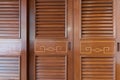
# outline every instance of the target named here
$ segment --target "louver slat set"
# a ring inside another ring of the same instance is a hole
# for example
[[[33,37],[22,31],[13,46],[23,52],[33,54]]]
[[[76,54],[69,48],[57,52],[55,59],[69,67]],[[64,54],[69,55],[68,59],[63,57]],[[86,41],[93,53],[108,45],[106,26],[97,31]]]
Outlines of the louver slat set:
[[[120,40],[120,0],[0,0],[0,80],[120,80]]]

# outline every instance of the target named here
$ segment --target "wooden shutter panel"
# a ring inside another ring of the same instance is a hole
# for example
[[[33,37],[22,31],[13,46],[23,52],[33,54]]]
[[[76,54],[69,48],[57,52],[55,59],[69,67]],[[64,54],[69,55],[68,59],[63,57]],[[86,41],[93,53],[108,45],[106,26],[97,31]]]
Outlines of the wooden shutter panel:
[[[19,18],[20,14],[20,0],[0,0],[0,79],[3,80],[10,80],[8,79],[14,80],[12,79],[16,80],[20,80],[20,56],[19,56],[21,48],[21,41],[17,39],[20,37],[20,32],[19,34],[20,28],[20,16]],[[16,38],[16,40],[13,39]],[[7,41],[6,39],[7,37]]]
[[[66,58],[63,56],[56,56],[58,57],[54,56],[56,57],[50,56],[36,56],[36,80],[41,80],[39,79],[46,80],[66,80],[66,76],[64,75],[68,74],[65,72],[67,71],[66,69],[67,65],[66,67],[67,62],[66,64]]]
[[[74,10],[75,8],[74,17],[74,40],[75,46],[74,44],[75,62],[74,60],[75,66],[74,64],[75,75],[74,75],[76,80],[115,80],[115,63],[114,59],[115,55],[115,36],[114,15],[115,17],[113,10],[114,12],[114,0],[75,0],[74,6],[75,5]],[[79,36],[76,36],[77,35]]]
[[[113,37],[113,1],[111,0],[82,0],[82,6],[81,4],[82,9],[81,7],[82,11],[81,16],[82,23],[81,27],[82,25],[82,37],[86,38],[87,37]]]
[[[27,27],[26,24],[26,0],[0,0],[0,80],[27,80],[26,71],[26,54],[27,54],[26,47],[26,34],[27,36],[26,27]]]
[[[48,37],[46,38],[51,37],[59,37],[57,38],[62,37],[66,36],[65,35],[65,0],[36,0],[36,6],[35,4],[36,8],[36,37]]]
[[[30,67],[30,80],[41,80],[39,79],[46,80],[73,80],[73,76],[70,75],[73,75],[72,68],[72,47],[71,48],[73,38],[72,31],[72,17],[73,19],[72,12],[73,14],[72,5],[72,0],[30,0],[30,9],[29,7],[30,15],[30,33],[29,31],[30,37]],[[69,47],[69,51],[68,48],[68,42],[70,46]],[[60,63],[59,61],[58,59],[60,59]],[[50,70],[47,69],[51,68],[50,69]],[[57,66],[60,65],[59,67]],[[66,58],[67,56],[67,60]],[[70,26],[67,26],[68,25]],[[46,72],[47,71],[49,72]],[[67,73],[69,74],[66,74]],[[32,75],[34,76],[31,76]]]
[[[0,0],[0,37],[5,38],[9,38],[7,37],[12,38],[19,38],[20,34],[19,33],[20,27],[19,23],[20,25],[19,21],[20,23],[19,19],[20,20],[19,14],[20,12],[19,7],[20,9],[19,5],[20,7],[19,2],[19,0]]]
[[[20,80],[20,73],[19,75],[20,71],[20,58],[18,57],[13,57],[15,56],[11,57],[0,57],[0,80]]]
[[[81,64],[82,72],[81,70],[82,80],[113,80],[114,78],[114,66],[115,68],[114,63],[114,58],[112,57],[82,57],[81,60]]]

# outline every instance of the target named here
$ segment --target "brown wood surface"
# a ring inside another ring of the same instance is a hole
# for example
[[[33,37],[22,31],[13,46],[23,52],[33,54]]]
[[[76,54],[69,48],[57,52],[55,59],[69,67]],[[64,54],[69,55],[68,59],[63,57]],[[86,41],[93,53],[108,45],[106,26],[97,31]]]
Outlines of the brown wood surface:
[[[66,25],[66,21],[67,17],[66,18],[67,14],[66,16],[67,8],[66,10],[67,2],[65,0],[61,0],[60,2],[59,0],[53,1],[55,0],[51,1],[49,0],[47,1],[35,0],[35,6],[36,12],[35,10],[36,14],[35,15],[36,19],[35,17],[36,22],[35,23],[36,29],[36,33],[35,33],[37,38],[45,37],[49,38],[47,37],[59,37],[57,38],[62,37],[66,36],[65,35],[65,28],[68,27],[64,25]]]
[[[120,51],[120,37],[119,39],[120,33],[120,26],[119,28],[120,22],[120,9],[119,11],[120,5],[120,0],[28,0],[0,0],[0,80],[58,80],[120,80]],[[28,58],[28,63],[26,62]],[[29,11],[27,15],[28,9]],[[26,4],[29,3],[29,5]]]
[[[116,32],[116,37],[115,35],[116,39],[116,47],[115,45],[116,51],[115,50],[116,56],[116,80],[120,80],[120,75],[119,77],[120,71],[120,53],[117,49],[117,43],[119,43],[120,41],[120,36],[119,38],[120,34],[120,26],[119,28],[120,22],[120,15],[119,17],[120,13],[119,9],[120,5],[119,6],[120,2],[119,0],[115,0],[114,5],[115,5],[114,8],[114,16],[115,14],[114,19],[114,26],[116,26],[115,30]]]
[[[111,0],[105,2],[103,1],[100,2],[95,0],[89,1],[85,0],[80,0],[82,1],[81,8],[81,22],[82,20],[81,26],[82,30],[81,28],[81,34],[83,35],[81,35],[83,38],[94,37],[92,38],[97,37],[112,37],[113,35],[113,21],[112,23],[113,19],[113,14],[112,16],[113,12],[113,1]],[[103,22],[105,23],[100,23]],[[89,2],[91,1],[91,3]]]
[[[72,10],[72,0],[30,0],[30,6],[29,10],[30,18],[30,33],[29,31],[30,37],[30,47],[29,52],[30,50],[29,65],[29,80],[41,80],[39,79],[46,80],[73,80],[73,76],[70,75],[73,75],[73,50],[72,46],[73,42],[73,31]]]
[[[117,26],[113,25],[115,24],[114,12],[113,14],[115,8],[112,6],[115,6],[114,3],[116,1],[112,0],[74,0],[74,80],[116,80],[115,73],[116,75],[116,65],[115,67],[116,62],[115,55],[116,55],[115,50],[116,52],[115,47],[116,43],[115,36],[116,33],[115,28]],[[118,77],[117,80],[119,80]]]
[[[27,35],[26,31],[27,27],[27,22],[26,9],[27,5],[26,4],[26,0],[0,0],[0,80],[27,80],[27,57],[26,59],[27,51],[27,47],[26,49],[27,41]]]
[[[114,67],[113,69],[114,65],[114,58],[112,57],[81,57],[81,70],[82,68],[81,73],[81,79],[84,80],[98,80],[102,79],[107,80],[113,80],[114,74],[114,69],[113,71]]]
[[[20,11],[20,7],[21,3],[20,5],[20,0],[8,1],[10,0],[6,0],[4,1],[0,1],[0,6],[1,4],[0,9],[0,38],[19,38],[20,36],[20,32],[19,34],[20,28],[20,14],[19,16]]]

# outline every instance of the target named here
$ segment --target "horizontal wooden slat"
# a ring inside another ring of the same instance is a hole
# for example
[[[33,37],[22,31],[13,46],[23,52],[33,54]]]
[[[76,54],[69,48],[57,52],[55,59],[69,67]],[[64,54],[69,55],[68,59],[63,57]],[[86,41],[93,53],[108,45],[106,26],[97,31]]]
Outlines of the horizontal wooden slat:
[[[49,6],[45,5],[47,6],[37,6],[36,9],[64,9],[66,7],[62,6]]]
[[[112,17],[112,14],[86,14],[84,15],[83,13],[82,17]]]
[[[2,2],[1,0],[0,5],[7,5],[5,4],[14,5],[18,5],[19,4],[18,1],[19,0],[15,1],[9,1],[9,2],[6,0],[3,1]]]
[[[56,24],[58,25],[54,24],[50,25],[46,24],[42,24],[42,25],[37,24],[37,27],[41,28],[39,27],[45,28],[43,27],[53,28],[51,27],[57,28],[61,28],[62,27],[63,28],[64,27],[63,23],[62,25],[60,24]],[[57,20],[56,19],[56,21],[57,21]]]
[[[65,80],[66,80],[66,60],[65,56],[58,56],[60,57],[56,56],[57,57],[53,56],[36,56],[36,80],[42,79],[43,80],[48,80],[46,79],[51,80],[62,80],[60,79]]]
[[[55,2],[63,1],[65,0],[49,0],[50,2],[54,2],[57,1]],[[39,2],[44,2],[49,1],[47,0],[35,0]]]
[[[113,80],[114,76],[114,58],[112,57],[82,57],[81,60],[81,76],[82,80]]]
[[[100,24],[112,24],[112,21],[97,21],[88,20],[81,22],[84,24],[95,24],[93,23]]]
[[[18,18],[20,16],[14,15],[9,16],[9,13],[8,15],[2,14],[4,15],[0,15],[0,18],[10,18],[15,17],[13,18]]]
[[[90,71],[94,72],[99,71],[100,72],[109,71],[107,72],[112,72],[114,70],[108,69],[82,69],[82,71],[87,72],[92,72]]]
[[[61,2],[57,3],[59,2],[53,2],[55,3],[51,2],[53,3],[47,2],[49,3],[46,2],[44,3],[37,3],[36,5],[44,6],[48,5],[49,6],[53,5],[52,6],[56,5],[54,6],[58,5],[56,6],[60,5],[58,6],[64,6],[66,4],[64,2],[60,3]]]
[[[113,1],[111,0],[82,0],[81,10],[82,10],[81,12],[82,16],[81,14],[82,25],[81,23],[82,27],[82,37],[88,38],[91,37],[102,37],[100,38],[105,37],[112,37],[114,32],[113,31]]]
[[[112,34],[83,34],[84,36],[84,38],[96,38],[94,37],[99,38],[108,38],[113,37]],[[104,36],[103,37],[103,35],[104,35]]]
[[[107,3],[98,3],[94,4],[90,3],[92,4],[82,4],[82,7],[111,7],[112,6],[112,2],[111,4]]]
[[[58,33],[56,37],[56,35],[45,35],[41,34],[43,35],[37,34],[38,37],[47,38],[52,38],[50,37],[55,38],[60,38],[65,36],[60,34],[58,36]]]
[[[104,31],[109,30],[107,31],[111,30],[110,31],[114,29],[112,28],[84,28],[81,30],[85,30],[98,31]]]
[[[103,27],[101,26],[110,27],[111,26],[112,28],[112,24],[99,24],[101,23],[97,24],[95,23],[93,24],[83,24],[83,27],[96,27],[96,25],[100,26]]]
[[[51,28],[47,27],[47,29],[37,27],[38,30],[41,31],[50,31],[54,29],[54,30],[59,31],[63,31],[64,30],[64,26],[63,28]]]
[[[86,11],[93,11],[91,10],[96,11],[102,10],[100,11],[108,10],[112,10],[112,7],[105,7],[107,8],[101,7],[94,7],[90,8],[82,8],[83,12],[84,11],[88,10]]]
[[[0,57],[0,80],[20,80],[20,58],[18,57],[14,57],[10,56],[12,57]]]
[[[106,33],[109,34],[107,33],[111,34],[114,32],[110,31],[83,31],[83,33],[90,34],[104,34]]]
[[[40,15],[41,14],[45,14],[49,15],[54,13],[55,14],[59,15],[60,14],[65,14],[64,11],[57,11],[59,12],[53,11],[47,11],[41,12],[43,11],[38,12],[37,10],[36,14]]]
[[[3,4],[5,5],[0,5],[1,8],[14,8],[12,7],[17,8],[18,8],[18,5],[15,5],[13,6],[9,4]]]
[[[39,10],[35,10],[38,11],[47,11],[45,10],[50,11],[66,11],[63,9],[48,9],[50,10],[46,9],[41,9]]]
[[[19,38],[19,37],[20,32],[19,34],[20,27],[19,29],[20,25],[20,20],[19,22],[20,18],[20,10],[19,9],[20,5],[19,0],[0,0],[0,37],[3,38]]]
[[[88,17],[84,18],[83,16],[82,20],[84,21],[85,20],[101,20],[99,21],[104,20],[106,20],[111,21],[112,19],[112,17],[96,17],[90,18]]]
[[[48,38],[53,37],[53,39],[56,35],[56,39],[58,37],[62,38],[60,37],[65,37],[65,16],[66,10],[65,8],[66,4],[65,0],[36,0],[36,5],[35,3],[36,11],[36,37],[50,37]],[[61,29],[60,30],[60,31],[57,30]]]
[[[83,3],[87,4],[86,3],[92,4],[90,3],[112,3],[112,1],[110,0],[83,0],[82,3],[85,4]]]

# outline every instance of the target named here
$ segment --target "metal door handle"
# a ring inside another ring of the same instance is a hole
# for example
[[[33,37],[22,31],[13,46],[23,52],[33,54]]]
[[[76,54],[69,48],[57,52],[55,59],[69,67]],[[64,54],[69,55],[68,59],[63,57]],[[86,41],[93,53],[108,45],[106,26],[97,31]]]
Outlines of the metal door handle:
[[[68,50],[71,50],[71,42],[68,42]]]
[[[117,50],[119,53],[120,49],[120,43],[118,41],[117,43]]]

